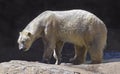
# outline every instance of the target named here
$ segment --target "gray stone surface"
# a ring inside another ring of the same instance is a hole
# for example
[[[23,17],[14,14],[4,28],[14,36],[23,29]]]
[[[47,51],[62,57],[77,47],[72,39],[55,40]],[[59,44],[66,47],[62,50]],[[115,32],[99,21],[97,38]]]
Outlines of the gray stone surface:
[[[120,72],[120,62],[113,62],[98,64],[85,64],[77,65],[67,64],[65,63],[60,65],[56,65],[46,64],[35,62],[30,62],[17,60],[13,60],[9,62],[6,62],[0,63],[0,74],[119,74]],[[118,59],[117,61],[119,61]]]

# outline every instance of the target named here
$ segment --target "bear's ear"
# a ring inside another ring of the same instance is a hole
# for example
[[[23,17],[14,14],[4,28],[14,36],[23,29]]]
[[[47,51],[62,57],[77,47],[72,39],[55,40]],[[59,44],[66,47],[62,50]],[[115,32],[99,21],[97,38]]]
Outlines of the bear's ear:
[[[32,34],[29,32],[28,31],[27,36],[31,37]]]

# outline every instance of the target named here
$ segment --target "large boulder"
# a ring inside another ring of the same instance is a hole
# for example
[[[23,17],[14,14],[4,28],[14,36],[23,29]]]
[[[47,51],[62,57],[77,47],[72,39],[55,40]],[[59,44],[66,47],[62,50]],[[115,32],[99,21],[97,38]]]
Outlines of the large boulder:
[[[120,62],[112,62],[108,63],[96,64],[83,64],[79,65],[65,64],[66,63],[59,65],[43,64],[44,63],[35,62],[31,62],[16,60],[15,60],[8,62],[4,62],[0,64],[0,74],[119,74],[120,72]]]

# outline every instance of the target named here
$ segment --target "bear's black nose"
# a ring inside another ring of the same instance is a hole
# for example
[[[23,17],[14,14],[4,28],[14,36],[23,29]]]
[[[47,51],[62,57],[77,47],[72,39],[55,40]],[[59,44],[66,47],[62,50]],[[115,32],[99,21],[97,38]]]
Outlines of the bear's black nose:
[[[26,48],[24,44],[19,44],[19,50],[21,51],[25,51]]]
[[[25,51],[27,49],[24,47],[18,49],[21,51]]]

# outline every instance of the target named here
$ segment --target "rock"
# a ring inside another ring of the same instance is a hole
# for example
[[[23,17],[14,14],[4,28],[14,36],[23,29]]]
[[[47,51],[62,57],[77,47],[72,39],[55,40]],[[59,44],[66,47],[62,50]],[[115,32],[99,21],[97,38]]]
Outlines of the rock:
[[[13,60],[15,61],[5,62],[0,64],[0,74],[79,74],[81,70],[81,73],[85,73],[88,71],[84,71],[83,69],[83,71],[80,69],[69,67],[65,66],[53,65],[40,63],[36,62],[31,62],[23,61]]]
[[[9,62],[6,62],[0,63],[0,74],[119,74],[120,72],[120,62],[112,62],[108,63],[96,64],[84,64],[78,65],[66,64],[66,63],[59,65],[45,64],[37,62],[30,62],[17,60],[13,60]]]

